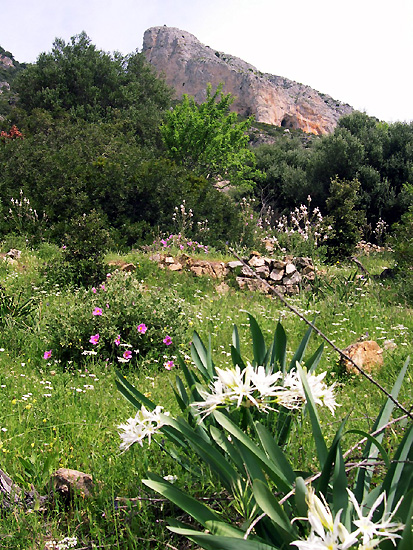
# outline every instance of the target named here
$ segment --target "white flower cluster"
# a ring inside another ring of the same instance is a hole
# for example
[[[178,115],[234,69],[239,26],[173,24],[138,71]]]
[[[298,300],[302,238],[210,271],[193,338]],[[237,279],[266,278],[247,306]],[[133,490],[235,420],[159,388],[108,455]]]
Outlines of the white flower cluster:
[[[147,410],[143,404],[141,408],[137,413],[134,418],[129,418],[126,423],[118,426],[118,430],[122,430],[119,434],[122,440],[120,447],[121,450],[125,451],[133,444],[137,442],[142,446],[142,442],[145,437],[148,437],[150,443],[152,435],[156,433],[164,424],[161,417],[163,407],[158,406],[152,411]],[[170,414],[166,412],[164,413],[167,417]]]
[[[391,540],[395,546],[395,538],[401,538],[396,532],[403,529],[404,525],[398,522],[392,521],[401,502],[398,503],[392,513],[387,512],[385,493],[381,493],[372,506],[367,516],[363,516],[363,512],[354,495],[351,491],[347,490],[358,519],[353,521],[356,529],[350,533],[340,521],[341,509],[334,518],[328,505],[321,494],[322,499],[316,496],[313,489],[309,488],[307,495],[308,513],[307,518],[295,518],[307,520],[310,524],[311,531],[307,539],[294,541],[290,544],[297,546],[299,550],[345,550],[349,549],[366,550],[373,550],[384,540]],[[373,515],[384,499],[385,506],[381,520],[376,523],[372,521]]]
[[[65,537],[65,538],[57,542],[55,541],[51,541],[52,547],[53,550],[65,550],[76,547],[78,543],[78,541],[76,537]]]
[[[249,407],[254,406],[264,411],[273,410],[271,405],[278,404],[288,409],[299,409],[306,401],[305,394],[302,382],[297,371],[293,369],[283,377],[282,372],[268,373],[263,366],[253,367],[249,362],[242,372],[238,365],[233,369],[224,369],[216,368],[217,375],[208,389],[197,388],[204,401],[192,402],[191,406],[197,409],[197,412],[205,417],[218,407]],[[334,397],[334,385],[329,387],[322,381],[326,374],[325,372],[317,376],[313,374],[307,374],[307,378],[314,400],[317,404],[327,406],[333,414],[337,404]]]

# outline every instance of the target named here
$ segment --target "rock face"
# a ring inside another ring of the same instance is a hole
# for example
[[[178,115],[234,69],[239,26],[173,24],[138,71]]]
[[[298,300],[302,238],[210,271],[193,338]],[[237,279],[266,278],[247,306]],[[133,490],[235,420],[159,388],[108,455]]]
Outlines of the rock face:
[[[178,99],[185,93],[193,96],[198,103],[205,101],[207,84],[211,83],[213,90],[222,82],[224,87],[224,92],[233,94],[236,98],[233,105],[234,111],[247,116],[254,115],[256,121],[293,129],[301,129],[306,132],[320,135],[332,132],[340,117],[353,111],[352,107],[335,100],[309,87],[279,76],[261,73],[253,66],[236,57],[215,50],[202,44],[191,34],[176,28],[163,26],[150,28],[144,34],[142,50],[146,58],[175,90]]]

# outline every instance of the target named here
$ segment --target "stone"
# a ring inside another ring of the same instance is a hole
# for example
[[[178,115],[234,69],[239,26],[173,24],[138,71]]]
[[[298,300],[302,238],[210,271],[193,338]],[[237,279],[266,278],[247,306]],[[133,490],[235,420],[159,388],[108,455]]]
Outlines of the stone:
[[[222,295],[226,294],[229,292],[230,288],[228,284],[223,281],[223,282],[220,283],[215,289],[217,293],[217,294]]]
[[[111,267],[115,267],[121,271],[128,272],[132,272],[136,270],[136,266],[132,263],[130,263],[120,260],[114,260],[107,263]]]
[[[309,267],[312,269],[314,269],[313,263],[310,257],[298,257],[294,259],[294,263],[299,271]]]
[[[256,268],[256,274],[265,279],[267,279],[268,278],[270,273],[270,269],[267,264],[262,266]]]
[[[282,285],[282,288],[286,289],[284,290],[285,294],[291,295],[295,295],[299,294],[300,290],[300,289],[299,285],[295,284],[289,284],[287,285]],[[278,286],[277,289],[278,291]]]
[[[168,266],[167,266],[170,271],[181,271],[183,268],[182,264],[178,263],[168,264]]]
[[[266,263],[265,258],[256,256],[251,256],[253,257],[249,260],[248,265],[252,267],[263,267]]]
[[[16,260],[20,259],[21,255],[21,251],[17,249],[11,249],[7,252],[7,256],[8,256],[11,258]]]
[[[256,279],[252,279],[247,277],[236,277],[236,281],[238,285],[241,290],[248,290],[252,292],[257,291],[264,292],[262,293],[268,294],[270,291],[266,285],[263,282]]]
[[[380,369],[383,364],[383,351],[375,341],[371,340],[366,340],[352,344],[342,351],[361,368],[370,374],[374,371]],[[342,358],[342,362],[347,372],[356,374],[360,374],[359,371],[348,361]]]
[[[93,493],[94,485],[92,476],[83,472],[65,468],[61,468],[54,472],[51,477],[50,483],[53,490],[69,498],[73,497],[74,493],[78,493],[84,497],[89,497]]]
[[[193,260],[190,266],[190,271],[194,273],[198,276],[207,275],[213,278],[224,278],[228,271],[226,266],[224,262],[211,262],[204,260]]]
[[[231,261],[227,263],[228,268],[232,270],[234,270],[240,267],[243,267],[243,263],[241,261],[237,260],[238,261]]]
[[[220,83],[225,83],[225,93],[231,93],[234,97],[233,110],[244,116],[254,116],[256,121],[291,129],[300,129],[305,132],[320,135],[333,132],[340,117],[352,112],[353,108],[311,88],[283,77],[263,73],[255,67],[236,57],[201,44],[197,38],[188,32],[173,27],[160,26],[150,28],[144,33],[142,52],[147,60],[175,91],[175,97],[179,100],[184,93],[194,97],[198,104],[205,102],[207,85],[211,84],[214,91]]]
[[[164,264],[171,264],[175,263],[175,259],[171,256],[166,256],[168,257],[165,257],[163,261],[166,263]]]
[[[241,274],[244,276],[249,277],[253,277],[254,275],[254,273],[252,269],[245,265],[242,267]]]
[[[280,260],[275,259],[272,263],[274,269],[280,270],[284,270],[286,266],[286,262],[282,260]]]
[[[159,262],[163,260],[163,256],[159,253],[154,253],[148,258],[152,261],[154,261]],[[111,263],[108,264],[111,265]]]
[[[296,285],[300,283],[302,279],[302,278],[299,272],[297,271],[295,271],[289,276],[284,277],[283,280],[283,284],[287,286],[290,285]]]
[[[284,276],[284,269],[273,269],[269,276],[269,278],[273,281],[277,282],[282,280]]]
[[[384,341],[383,342],[383,349],[387,351],[392,351],[397,348],[397,344],[392,339],[388,339]]]
[[[136,266],[132,263],[124,263],[120,268],[121,271],[126,272],[132,272],[136,270]]]
[[[295,272],[297,271],[297,270],[296,266],[292,263],[287,263],[285,267],[285,269],[286,275],[290,275]]]

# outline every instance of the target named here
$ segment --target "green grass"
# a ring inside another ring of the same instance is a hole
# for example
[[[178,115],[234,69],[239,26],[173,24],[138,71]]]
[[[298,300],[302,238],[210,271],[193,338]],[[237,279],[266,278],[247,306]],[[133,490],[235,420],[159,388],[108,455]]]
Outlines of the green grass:
[[[48,244],[38,251],[25,251],[18,267],[0,266],[3,290],[16,301],[34,298],[30,312],[22,315],[2,316],[0,342],[0,467],[22,486],[29,488],[31,483],[45,495],[50,472],[62,466],[93,474],[96,490],[92,499],[77,498],[68,506],[56,499],[44,510],[32,512],[21,510],[3,513],[0,547],[14,549],[44,549],[47,541],[58,541],[67,536],[77,536],[79,548],[127,548],[136,549],[185,548],[186,543],[166,530],[166,517],[180,517],[181,512],[167,502],[153,501],[141,481],[148,469],[163,475],[178,475],[177,484],[197,496],[212,496],[221,492],[206,470],[196,484],[154,443],[120,454],[117,425],[136,413],[115,388],[114,370],[118,365],[112,359],[104,362],[90,355],[79,365],[43,359],[45,348],[44,308],[54,306],[57,315],[65,315],[65,308],[77,299],[76,293],[68,289],[49,286],[42,272],[44,261],[52,261],[58,251]],[[288,357],[292,356],[306,329],[304,323],[274,298],[231,289],[223,296],[216,292],[217,282],[206,278],[198,278],[187,272],[179,273],[161,270],[142,253],[134,252],[124,258],[139,266],[133,275],[152,295],[169,296],[171,292],[185,302],[184,321],[186,332],[167,352],[138,359],[137,355],[122,371],[136,387],[173,414],[179,414],[171,389],[177,370],[165,371],[163,361],[179,352],[188,356],[192,332],[196,329],[206,343],[210,334],[215,364],[222,367],[230,364],[229,350],[233,322],[238,325],[244,355],[248,357],[251,342],[246,312],[255,316],[269,341],[279,318],[288,334]],[[392,339],[397,347],[384,353],[384,366],[374,377],[389,391],[407,355],[412,354],[413,312],[404,304],[394,303],[393,287],[372,280],[352,279],[354,267],[350,264],[326,268],[314,291],[291,298],[290,302],[310,319],[342,349],[363,336],[381,342]],[[337,380],[337,401],[342,404],[334,417],[320,410],[322,422],[331,437],[343,417],[351,411],[352,428],[370,429],[384,399],[383,395],[365,379],[340,374],[337,354],[326,346],[319,368],[329,370],[329,381]],[[295,464],[304,463],[315,454],[313,442],[306,437],[305,420],[293,435],[288,452]],[[371,273],[379,273],[382,267],[391,265],[391,255],[377,255],[361,259]],[[412,401],[412,369],[409,370],[399,400],[408,408]],[[391,446],[400,437],[401,429],[396,427],[387,435],[387,445]],[[321,343],[320,337],[312,337],[306,357],[310,356]],[[344,448],[355,442],[355,437],[345,440]],[[117,502],[117,497],[136,500]],[[231,514],[235,513],[226,505],[224,511]]]

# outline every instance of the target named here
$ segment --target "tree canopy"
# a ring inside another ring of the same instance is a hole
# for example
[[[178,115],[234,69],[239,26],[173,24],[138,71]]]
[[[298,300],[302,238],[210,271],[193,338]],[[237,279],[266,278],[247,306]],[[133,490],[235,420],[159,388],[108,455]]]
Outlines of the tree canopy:
[[[181,103],[177,104],[174,109],[167,113],[164,122],[161,127],[161,135],[169,157],[184,166],[207,178],[230,180],[233,184],[245,183],[249,181],[255,165],[255,157],[253,153],[248,147],[249,138],[247,132],[251,124],[252,118],[239,123],[237,114],[229,111],[234,99],[231,94],[224,94],[220,84],[214,93],[210,84],[206,92],[206,101],[198,106],[192,96],[184,95]]]
[[[137,52],[124,56],[117,54],[112,55],[96,48],[86,34],[82,33],[73,37],[69,43],[61,39],[56,39],[51,52],[41,54],[36,63],[28,67],[16,80],[15,87],[19,95],[19,106],[24,112],[24,118],[45,110],[53,119],[65,117],[93,122],[106,121],[121,121],[126,125],[126,129],[148,139],[160,124],[163,113],[170,105],[172,92],[162,80],[158,78],[142,54]]]

